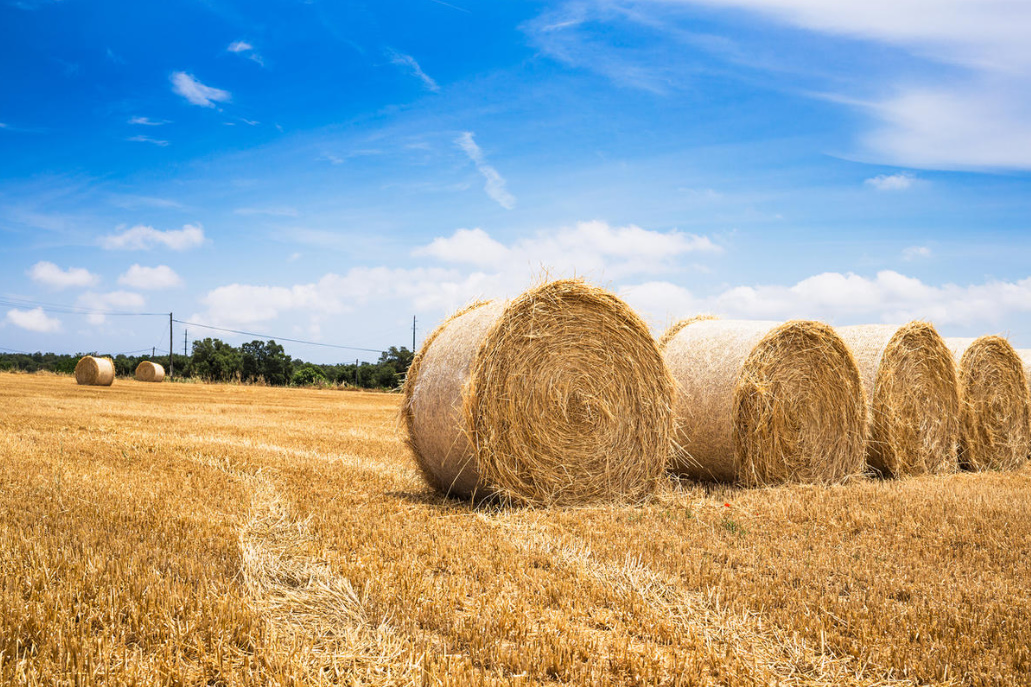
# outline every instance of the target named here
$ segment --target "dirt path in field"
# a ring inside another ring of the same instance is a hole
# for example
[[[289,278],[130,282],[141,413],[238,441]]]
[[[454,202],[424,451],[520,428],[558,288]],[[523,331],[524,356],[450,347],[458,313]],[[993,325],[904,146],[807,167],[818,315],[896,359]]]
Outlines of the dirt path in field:
[[[861,664],[852,656],[836,656],[825,646],[813,646],[797,636],[789,636],[766,624],[758,613],[734,614],[720,604],[718,594],[714,597],[679,590],[676,585],[637,560],[628,557],[621,565],[596,559],[586,544],[569,535],[551,533],[543,522],[485,515],[481,518],[502,530],[506,539],[525,551],[544,555],[587,579],[614,589],[621,595],[638,595],[679,630],[699,636],[719,655],[737,655],[742,663],[754,667],[759,684],[826,686],[840,685],[887,686],[914,685],[912,681],[893,677]]]

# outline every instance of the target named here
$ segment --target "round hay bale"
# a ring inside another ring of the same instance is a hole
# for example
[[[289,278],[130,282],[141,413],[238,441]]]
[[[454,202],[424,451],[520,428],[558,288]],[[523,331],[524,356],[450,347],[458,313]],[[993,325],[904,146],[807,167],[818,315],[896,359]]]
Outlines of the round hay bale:
[[[999,336],[983,336],[979,338],[950,338],[945,340],[958,361],[961,399],[961,427],[959,457],[960,465],[969,470],[1013,469],[1022,465],[1031,449],[1031,403],[1029,399],[1027,378],[1023,361],[1007,340]]]
[[[162,365],[149,361],[142,361],[137,367],[135,373],[135,377],[138,381],[147,382],[162,382],[165,376],[165,372]]]
[[[677,384],[675,411],[677,422],[677,447],[672,466],[677,473],[699,479],[762,485],[790,482],[813,483],[836,483],[862,472],[865,461],[865,401],[858,369],[845,343],[827,324],[798,320],[785,323],[697,318],[676,324],[664,338],[663,354]]]
[[[110,386],[114,382],[115,372],[113,361],[109,358],[102,358],[90,356],[85,356],[77,363],[74,373],[78,385]]]
[[[561,280],[541,285],[508,302],[476,303],[448,319],[424,342],[409,371],[404,386],[403,410],[410,446],[427,483],[445,494],[474,499],[493,495],[520,504],[576,504],[599,501],[638,500],[650,492],[665,468],[672,441],[672,382],[648,328],[630,308],[612,294],[577,280]]]
[[[902,476],[955,471],[957,465],[960,419],[960,399],[956,367],[951,351],[930,323],[915,321],[904,325],[863,325],[837,328],[837,332],[849,346],[858,365],[867,397],[868,416],[867,464],[883,475]]]

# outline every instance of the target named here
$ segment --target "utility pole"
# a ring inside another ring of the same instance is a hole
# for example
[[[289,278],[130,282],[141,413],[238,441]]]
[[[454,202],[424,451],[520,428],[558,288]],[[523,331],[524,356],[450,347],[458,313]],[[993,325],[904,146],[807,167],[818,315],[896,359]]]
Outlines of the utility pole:
[[[152,354],[151,359],[153,359],[155,357],[156,353],[156,347],[152,347]]]
[[[355,368],[355,383],[356,389],[359,385],[359,377],[358,373],[359,363],[358,359],[356,359]]]
[[[173,345],[173,313],[169,312],[169,317],[169,380],[172,379],[174,372]]]
[[[184,358],[188,356],[187,349],[187,342],[188,330],[184,330]]]
[[[416,339],[416,318],[413,314],[412,338],[412,350],[413,355],[415,353]]]

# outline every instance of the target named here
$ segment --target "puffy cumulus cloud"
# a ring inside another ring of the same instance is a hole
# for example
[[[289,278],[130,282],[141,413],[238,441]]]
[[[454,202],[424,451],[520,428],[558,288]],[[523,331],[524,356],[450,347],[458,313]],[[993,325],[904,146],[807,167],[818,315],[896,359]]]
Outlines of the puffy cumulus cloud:
[[[182,251],[202,245],[205,241],[205,235],[201,224],[194,225],[186,224],[179,230],[158,230],[150,226],[142,225],[137,225],[118,233],[105,236],[101,238],[100,243],[103,248],[110,250],[147,250],[160,246],[176,251]]]
[[[735,286],[717,294],[701,298],[676,285],[665,282],[650,282],[622,287],[621,294],[655,323],[672,320],[704,312],[713,312],[727,317],[771,319],[809,318],[844,324],[865,321],[902,322],[914,319],[927,319],[941,325],[999,324],[1013,314],[1031,312],[1031,277],[1016,281],[994,281],[963,286],[954,284],[935,286],[894,271],[881,271],[872,277],[832,272],[815,275],[790,285]]]
[[[400,268],[374,267],[370,268],[353,268],[344,274],[328,273],[315,282],[285,286],[250,285],[235,283],[213,289],[201,299],[207,310],[192,317],[195,321],[216,325],[245,325],[271,321],[288,312],[300,312],[319,317],[346,313],[371,303],[401,299],[410,303],[418,310],[455,308],[476,295],[498,294],[500,281],[497,277],[480,273],[465,275],[455,269],[427,268],[404,269]]]
[[[906,190],[912,187],[916,179],[912,174],[905,172],[889,175],[879,175],[865,180],[865,184],[880,191],[899,191]]]
[[[117,279],[119,284],[137,289],[152,290],[166,289],[182,286],[182,281],[178,274],[168,266],[162,265],[154,267],[147,267],[135,264]]]
[[[96,285],[100,280],[99,276],[91,273],[84,268],[70,268],[63,270],[54,263],[46,261],[42,261],[35,264],[28,272],[31,279],[36,282],[54,289],[63,289],[73,287],[90,287]]]
[[[194,315],[196,321],[210,325],[236,326],[272,321],[290,312],[318,318],[345,313],[371,304],[402,303],[420,312],[453,310],[474,299],[515,296],[546,273],[553,278],[581,275],[599,282],[633,275],[652,274],[673,268],[678,257],[697,252],[715,254],[721,250],[710,238],[675,231],[655,232],[635,226],[613,227],[603,222],[586,222],[551,232],[544,232],[507,244],[497,240],[481,229],[460,229],[449,236],[437,238],[412,252],[415,256],[429,258],[444,265],[409,268],[368,267],[354,268],[343,274],[330,273],[311,283],[277,286],[234,283],[213,289],[201,300],[207,311]]]
[[[61,323],[58,319],[48,316],[41,306],[30,310],[12,309],[6,313],[6,321],[20,328],[30,331],[40,333],[53,333],[61,330]]]
[[[120,290],[104,293],[87,292],[79,296],[76,303],[77,307],[100,311],[91,313],[86,317],[89,323],[95,325],[104,324],[107,320],[105,312],[120,311],[137,311],[145,307],[145,300],[143,296],[137,293]]]
[[[678,258],[690,253],[719,253],[722,249],[708,237],[674,231],[666,232],[647,230],[635,225],[615,227],[601,221],[590,221],[552,231],[542,231],[533,236],[506,245],[494,239],[481,229],[460,229],[448,237],[438,237],[429,244],[413,251],[413,255],[431,257],[440,261],[522,274],[530,270],[543,270],[558,275],[580,274],[597,278],[615,278],[640,273],[651,273],[671,269]]]
[[[191,103],[203,107],[214,108],[216,102],[227,102],[231,101],[231,95],[228,91],[208,86],[202,83],[193,76],[184,72],[173,72],[170,78],[173,91]]]

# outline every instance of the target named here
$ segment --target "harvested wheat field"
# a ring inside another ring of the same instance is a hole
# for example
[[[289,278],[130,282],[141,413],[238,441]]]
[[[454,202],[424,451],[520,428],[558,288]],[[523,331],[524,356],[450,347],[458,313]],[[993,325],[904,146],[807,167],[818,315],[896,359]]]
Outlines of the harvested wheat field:
[[[565,508],[474,507],[433,493],[420,477],[398,427],[399,395],[219,385],[151,384],[122,379],[113,387],[78,386],[71,377],[4,374],[0,383],[0,684],[592,684],[851,685],[918,684],[1021,685],[1031,676],[1031,470],[923,476],[904,481],[854,480],[846,485],[746,489],[665,479],[642,505]]]

